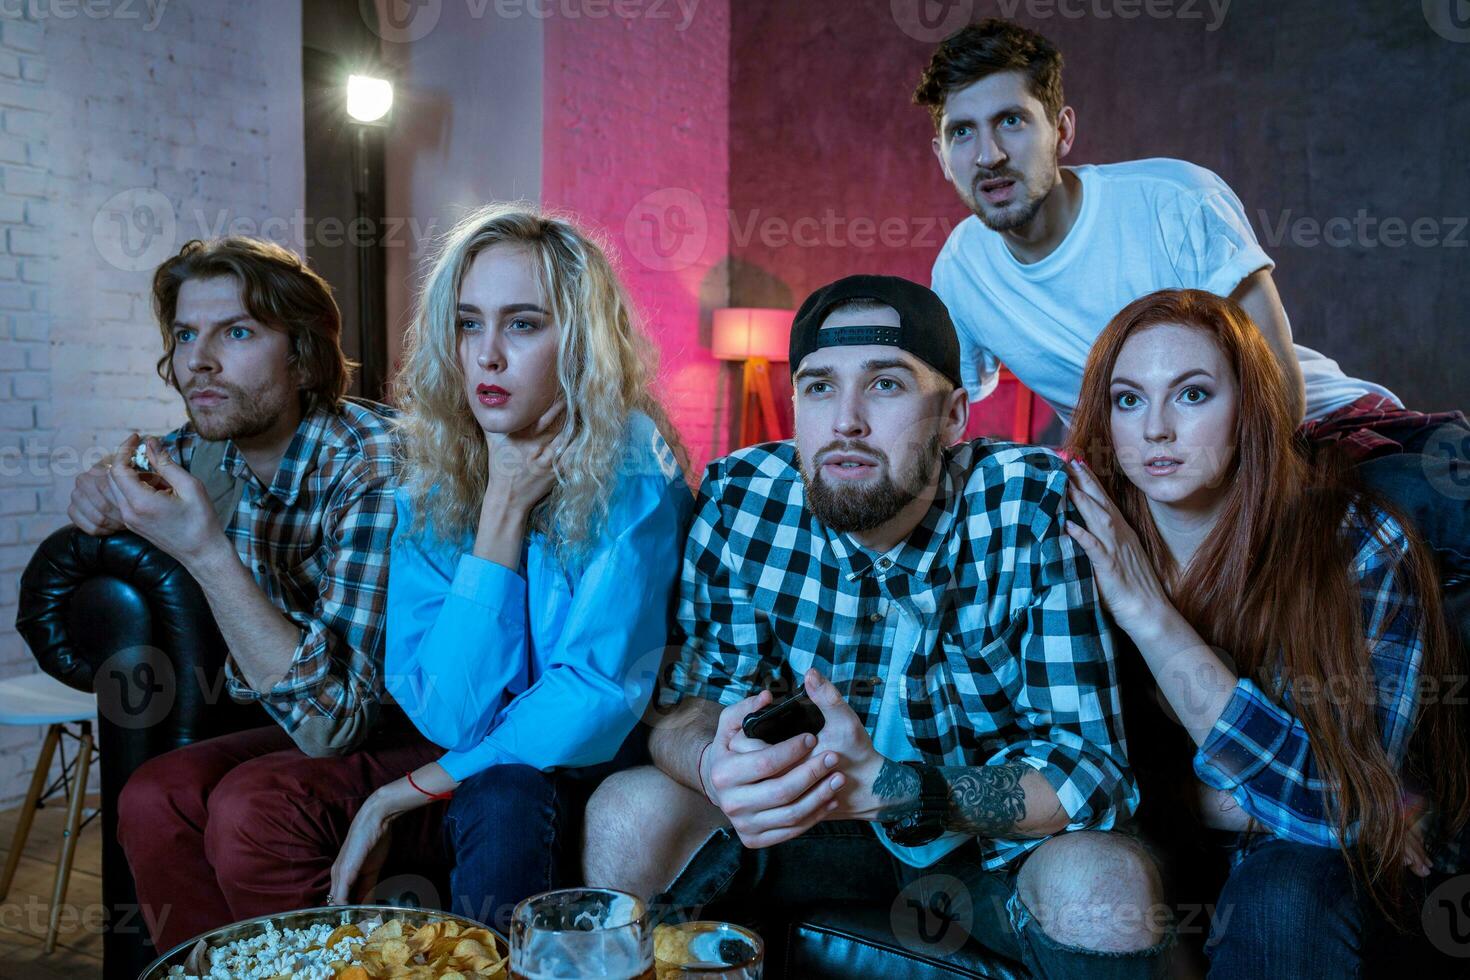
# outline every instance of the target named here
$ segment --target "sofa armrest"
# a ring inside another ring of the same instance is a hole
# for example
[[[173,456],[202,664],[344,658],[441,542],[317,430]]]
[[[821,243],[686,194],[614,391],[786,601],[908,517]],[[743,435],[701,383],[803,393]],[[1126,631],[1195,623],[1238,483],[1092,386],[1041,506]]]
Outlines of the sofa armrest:
[[[43,670],[71,687],[97,693],[103,836],[103,900],[108,912],[103,944],[105,980],[133,980],[155,955],[139,911],[130,869],[117,839],[116,800],[130,775],[147,760],[200,739],[274,723],[259,706],[235,703],[223,684],[226,649],[201,588],[175,559],[130,532],[95,538],[70,525],[53,533],[39,547],[21,577],[17,628]]]
[[[233,703],[224,687],[225,646],[200,587],[175,559],[130,532],[95,538],[70,525],[53,533],[40,545],[21,577],[17,628],[43,671],[74,688],[98,693],[100,714],[108,721],[134,731],[152,730],[159,751],[271,720],[257,707]]]
[[[78,690],[93,691],[98,669],[112,649],[135,640],[192,652],[201,644],[222,645],[199,587],[174,559],[131,532],[96,538],[68,525],[51,534],[38,548],[21,577],[17,628],[45,672]],[[154,621],[164,635],[153,636]]]

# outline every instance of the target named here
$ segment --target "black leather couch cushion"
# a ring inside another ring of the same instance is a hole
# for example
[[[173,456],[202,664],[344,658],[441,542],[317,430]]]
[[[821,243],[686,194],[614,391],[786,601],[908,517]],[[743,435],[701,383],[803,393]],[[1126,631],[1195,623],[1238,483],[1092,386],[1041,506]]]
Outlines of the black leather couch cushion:
[[[1026,975],[1018,964],[1005,959],[971,941],[948,955],[924,953],[920,944],[904,945],[895,936],[887,907],[839,907],[812,911],[791,925],[778,976],[804,980],[899,977],[923,980],[960,977],[993,980],[1019,980]]]

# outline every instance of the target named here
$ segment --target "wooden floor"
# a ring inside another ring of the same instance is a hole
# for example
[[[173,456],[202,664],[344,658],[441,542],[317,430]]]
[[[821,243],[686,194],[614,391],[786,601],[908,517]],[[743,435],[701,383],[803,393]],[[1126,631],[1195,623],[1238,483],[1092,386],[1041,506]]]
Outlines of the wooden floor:
[[[102,974],[101,825],[100,818],[84,828],[78,841],[55,949],[49,956],[42,952],[49,921],[57,858],[65,819],[65,805],[56,800],[37,812],[12,886],[0,905],[0,978],[20,980],[60,980],[64,978],[99,978]],[[0,813],[0,872],[8,854],[19,813],[19,808]],[[98,805],[95,796],[84,801],[89,808]]]

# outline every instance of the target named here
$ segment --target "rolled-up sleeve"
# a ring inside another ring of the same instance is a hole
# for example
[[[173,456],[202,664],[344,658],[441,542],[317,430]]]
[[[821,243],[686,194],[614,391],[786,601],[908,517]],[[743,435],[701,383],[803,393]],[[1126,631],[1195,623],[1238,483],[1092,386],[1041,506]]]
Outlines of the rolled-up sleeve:
[[[942,252],[932,268],[931,277],[933,291],[943,300],[950,312],[955,326],[961,354],[961,380],[972,404],[977,403],[990,395],[998,386],[1000,363],[997,357],[983,342],[981,333],[966,315],[967,305],[953,281],[953,258]]]
[[[1328,683],[1323,690],[1308,689],[1300,682],[1278,704],[1253,680],[1241,677],[1227,705],[1194,756],[1194,771],[1205,784],[1231,795],[1243,810],[1276,836],[1306,844],[1337,847],[1341,836],[1325,802],[1329,785],[1324,781],[1306,728],[1291,710],[1292,698],[1341,696]],[[1368,644],[1376,718],[1385,750],[1394,766],[1402,765],[1417,717],[1419,680],[1423,655],[1422,610],[1402,573],[1402,529],[1386,518],[1368,536],[1355,564]],[[1346,843],[1351,844],[1356,828],[1350,824]]]
[[[439,764],[457,781],[497,764],[520,763],[542,770],[593,765],[612,759],[648,706],[669,641],[671,603],[678,574],[681,547],[693,500],[682,478],[641,477],[621,485],[600,541],[587,556],[575,583],[569,612],[538,677],[499,711],[481,740],[443,756]],[[507,636],[495,643],[526,643],[524,626],[519,637]]]
[[[258,701],[307,754],[319,756],[349,751],[359,745],[376,724],[382,694],[383,626],[386,609],[389,549],[395,523],[394,496],[389,475],[365,463],[359,477],[342,482],[325,512],[322,543],[314,559],[320,566],[320,588],[311,610],[285,610],[284,615],[302,632],[283,678],[264,693],[246,685],[231,658],[226,665],[229,692],[238,702]]]
[[[1203,170],[1200,185],[1182,194],[1179,203],[1179,240],[1175,248],[1174,266],[1183,286],[1205,290],[1223,296],[1229,296],[1244,279],[1261,269],[1274,269],[1274,263],[1261,247],[1239,198],[1224,180]]]

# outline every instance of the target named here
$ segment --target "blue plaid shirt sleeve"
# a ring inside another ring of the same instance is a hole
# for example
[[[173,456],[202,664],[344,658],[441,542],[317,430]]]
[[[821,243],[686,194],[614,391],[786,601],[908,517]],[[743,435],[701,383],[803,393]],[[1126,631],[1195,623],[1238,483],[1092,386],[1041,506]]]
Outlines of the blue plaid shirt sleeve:
[[[1230,794],[1243,810],[1276,836],[1301,843],[1336,847],[1340,836],[1324,802],[1328,788],[1318,768],[1307,731],[1291,710],[1289,689],[1281,705],[1271,700],[1256,682],[1241,677],[1229,702],[1194,758],[1194,770],[1205,784]],[[1385,749],[1394,765],[1402,765],[1415,723],[1423,638],[1420,607],[1400,567],[1404,552],[1402,527],[1385,515],[1377,517],[1359,548],[1353,568],[1363,604],[1363,623],[1368,639],[1369,661],[1376,690],[1376,715]],[[1313,696],[1327,696],[1328,692],[1313,692]],[[1350,827],[1348,844],[1355,830]]]
[[[708,468],[700,487],[694,519],[685,544],[676,617],[681,648],[658,695],[659,706],[668,707],[687,697],[698,697],[728,706],[767,686],[776,676],[776,667],[764,664],[764,653],[769,647],[769,625],[757,610],[749,588],[730,572],[739,557],[733,553],[721,503],[724,490],[719,460]]]

